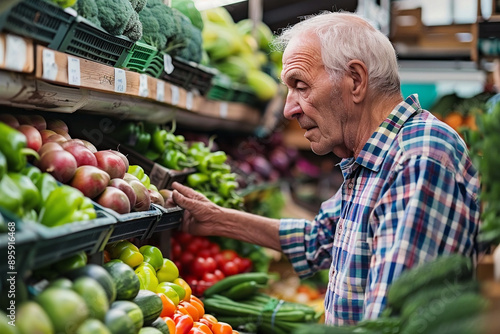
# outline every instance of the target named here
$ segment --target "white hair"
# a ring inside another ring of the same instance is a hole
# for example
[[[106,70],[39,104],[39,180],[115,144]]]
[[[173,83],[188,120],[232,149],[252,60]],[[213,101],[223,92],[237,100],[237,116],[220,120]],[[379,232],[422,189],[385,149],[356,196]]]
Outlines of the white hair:
[[[356,14],[344,12],[323,12],[316,15],[309,16],[300,22],[291,27],[285,28],[273,42],[273,48],[283,51],[293,37],[305,33],[314,33],[319,37],[323,62],[333,80],[337,79],[348,70],[347,63],[355,59],[362,61],[367,67],[370,87],[378,92],[401,95],[396,52],[388,38],[367,21]]]

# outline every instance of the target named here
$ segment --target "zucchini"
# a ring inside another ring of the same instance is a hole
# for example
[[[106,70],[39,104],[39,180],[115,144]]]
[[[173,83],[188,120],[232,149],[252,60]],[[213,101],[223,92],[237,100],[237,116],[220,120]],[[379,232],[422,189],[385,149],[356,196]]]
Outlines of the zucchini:
[[[103,265],[104,269],[109,273],[116,287],[116,300],[131,300],[136,296],[140,289],[140,282],[138,277],[132,268],[123,262],[112,261]]]
[[[163,334],[170,334],[168,326],[165,321],[160,317],[158,317],[151,325],[151,327],[153,327],[160,331]]]
[[[132,301],[139,306],[140,309],[142,310],[144,322],[144,326],[149,326],[158,318],[162,311],[163,305],[160,297],[156,294],[148,290],[141,289],[137,295]]]
[[[269,277],[267,273],[257,272],[252,273],[245,273],[233,275],[225,278],[217,282],[205,290],[204,295],[205,297],[209,297],[215,294],[218,294],[229,290],[234,286],[244,282],[254,281],[259,284],[267,284]]]
[[[402,334],[427,333],[437,328],[442,324],[450,322],[458,321],[464,318],[477,315],[485,310],[488,306],[488,301],[484,298],[476,293],[471,292],[467,292],[454,298],[444,298],[438,299],[433,302],[427,307],[423,309],[417,314],[410,318],[402,328],[401,333]]]
[[[423,264],[405,271],[391,285],[388,292],[388,305],[395,311],[399,310],[407,299],[413,294],[423,289],[423,288],[441,284],[446,281],[457,282],[472,278],[473,272],[471,259],[460,254],[454,254],[447,256],[441,256],[432,261]]]
[[[125,311],[118,309],[110,309],[106,314],[104,319],[104,323],[109,330],[113,334],[136,334],[136,330],[133,322],[128,316]]]
[[[258,291],[260,287],[258,283],[257,282],[252,280],[252,281],[243,282],[231,287],[228,291],[221,293],[225,296],[233,300],[239,300],[247,298],[253,295]]]
[[[142,311],[138,305],[133,302],[129,301],[116,301],[111,304],[111,309],[116,309],[123,310],[133,322],[135,327],[137,331],[141,328],[143,327],[144,321],[143,315]]]

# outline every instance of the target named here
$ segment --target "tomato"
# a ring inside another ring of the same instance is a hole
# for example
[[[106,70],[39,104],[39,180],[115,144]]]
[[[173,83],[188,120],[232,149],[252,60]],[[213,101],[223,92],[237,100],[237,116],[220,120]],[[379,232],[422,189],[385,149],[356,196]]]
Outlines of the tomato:
[[[251,271],[253,265],[252,261],[248,258],[241,258],[240,271],[241,272],[246,272]]]
[[[201,279],[198,282],[197,291],[197,295],[201,296],[202,294],[203,296],[204,291],[213,284],[207,282]]]
[[[213,272],[214,274],[217,278],[218,280],[222,280],[224,277],[225,279],[225,277],[224,273],[219,269],[217,269]]]
[[[238,274],[239,270],[238,266],[233,262],[232,261],[228,261],[223,265],[222,269],[221,269],[224,274],[226,277],[229,276]]]
[[[209,248],[208,248],[212,256],[215,256],[220,253],[220,246],[218,244],[214,243],[212,243]]]
[[[242,261],[241,257],[238,256],[236,257],[231,261],[237,266],[238,270],[238,273],[242,272]]]
[[[185,334],[189,333],[189,332],[193,326],[193,319],[189,315],[177,313],[174,316],[174,321],[176,325],[176,334]]]
[[[210,251],[210,249],[206,248],[204,249],[202,249],[198,251],[197,255],[204,258],[211,257],[212,255]]]
[[[211,273],[205,273],[202,279],[206,282],[210,284],[211,282],[212,284],[218,282],[219,280],[215,274]]]
[[[195,258],[195,255],[186,251],[187,252],[182,253],[179,259],[181,263],[181,266],[186,269],[189,269]]]
[[[222,251],[221,250],[221,254],[228,260],[234,260],[238,255],[235,250],[227,249]]]
[[[184,247],[190,243],[193,238],[193,236],[185,232],[177,232],[174,236],[175,240],[177,240],[182,247]]]
[[[211,273],[216,269],[216,265],[215,261],[212,257],[204,258],[199,256],[194,259],[194,260],[191,266],[191,271],[197,278],[201,278],[206,273]]]
[[[175,260],[180,258],[180,257],[182,253],[182,248],[180,244],[176,241],[173,238],[171,241],[171,259]]]

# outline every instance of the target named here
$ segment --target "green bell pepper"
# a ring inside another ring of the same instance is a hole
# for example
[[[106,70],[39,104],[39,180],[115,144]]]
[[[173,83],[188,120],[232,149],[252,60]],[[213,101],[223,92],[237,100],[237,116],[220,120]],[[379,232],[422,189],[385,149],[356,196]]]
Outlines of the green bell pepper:
[[[0,180],[7,171],[7,161],[5,156],[0,150]]]
[[[110,254],[110,257],[114,259],[119,257],[122,252],[126,249],[128,248],[136,252],[140,252],[136,245],[127,240],[123,240],[112,244],[107,244],[106,248]]]
[[[157,247],[149,245],[144,245],[139,249],[140,253],[144,256],[144,262],[148,263],[153,267],[155,272],[162,267],[163,263],[163,256],[161,252]]]
[[[146,150],[149,146],[151,139],[151,134],[145,131],[144,130],[144,126],[142,122],[141,122],[136,126],[135,133],[135,143],[134,147],[136,151],[142,152]]]
[[[20,173],[29,177],[34,184],[36,185],[42,176],[42,172],[41,171],[38,167],[31,165],[27,165],[22,169]]]
[[[192,160],[182,152],[177,150],[167,150],[162,154],[158,160],[159,163],[165,167],[174,170],[182,170],[185,168],[189,168],[193,167],[197,165],[196,161]]]
[[[9,126],[4,123],[0,122],[0,150],[5,156],[7,163],[8,171],[18,172],[26,166],[27,160],[26,156],[29,155],[35,156],[38,160],[39,157],[37,152],[27,147],[27,139],[25,135],[19,131]]]
[[[41,198],[40,192],[36,186],[33,182],[28,176],[18,173],[8,173],[8,174],[12,180],[20,190],[22,195],[22,202],[23,212],[27,212],[35,208],[39,205]]]
[[[144,289],[155,292],[156,289],[158,285],[158,280],[156,276],[156,273],[152,266],[147,263],[144,263],[138,266],[135,270],[135,272],[139,279],[140,283],[140,289]]]
[[[41,210],[39,219],[41,224],[51,227],[58,226],[77,221],[94,219],[97,215],[92,203],[91,200],[86,197],[77,189],[66,185],[62,185],[52,191],[47,198]]]
[[[6,173],[0,181],[0,207],[7,210],[16,215],[20,217],[23,215],[23,194],[21,190],[18,186],[16,182]]]
[[[53,266],[57,272],[58,271],[61,274],[65,273],[78,268],[84,267],[87,263],[87,254],[83,251],[81,251],[69,257],[59,261],[54,264]]]
[[[127,172],[137,177],[143,185],[147,188],[149,188],[150,184],[150,179],[148,175],[145,172],[143,168],[137,165],[130,165],[128,170]]]
[[[219,185],[217,190],[220,195],[225,198],[226,198],[230,197],[231,193],[232,192],[237,188],[239,184],[235,181],[222,181]]]
[[[52,175],[48,173],[42,173],[41,177],[40,177],[36,183],[36,185],[39,191],[41,196],[41,200],[38,207],[38,211],[40,211],[42,206],[46,201],[49,196],[54,190],[60,186]]]
[[[187,183],[190,187],[195,188],[197,188],[206,183],[210,180],[211,176],[210,177],[206,174],[202,173],[192,173],[194,174],[189,174],[187,177]]]
[[[138,248],[132,243],[126,240],[123,240],[106,247],[109,253],[111,258],[120,260],[131,267],[134,268],[142,264],[144,259],[143,255],[140,253]]]

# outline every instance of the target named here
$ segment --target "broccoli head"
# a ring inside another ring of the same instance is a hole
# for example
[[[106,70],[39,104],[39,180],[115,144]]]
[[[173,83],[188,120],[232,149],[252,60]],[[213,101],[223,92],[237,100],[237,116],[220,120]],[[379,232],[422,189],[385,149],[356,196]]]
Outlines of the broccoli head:
[[[129,0],[95,0],[99,11],[98,16],[100,22],[102,27],[112,35],[121,35],[123,34],[133,12],[135,12]]]
[[[146,7],[138,14],[143,25],[143,40],[147,43],[158,48],[160,50],[165,51],[172,47],[177,45],[177,38],[181,33],[181,29],[179,25],[179,22],[173,14],[173,9],[165,5],[162,0],[149,0],[146,5]],[[157,23],[159,27],[155,27]]]
[[[177,48],[172,48],[170,52],[173,56],[177,56],[187,60],[190,60],[199,63],[202,57],[202,39],[201,30],[193,25],[188,17],[177,10],[173,9],[175,15],[180,24],[181,29],[181,33],[176,37]]]
[[[79,0],[72,6],[73,10],[74,8],[78,14],[86,19],[92,23],[100,27],[101,26],[98,17],[98,8],[96,3],[95,0]]]
[[[147,2],[147,0],[128,0],[130,1],[132,6],[137,13],[139,13],[145,6]]]
[[[138,13],[134,11],[130,18],[130,19],[125,28],[125,30],[123,34],[134,42],[140,40],[142,37],[143,31],[143,27],[141,22],[139,18],[139,14]]]

